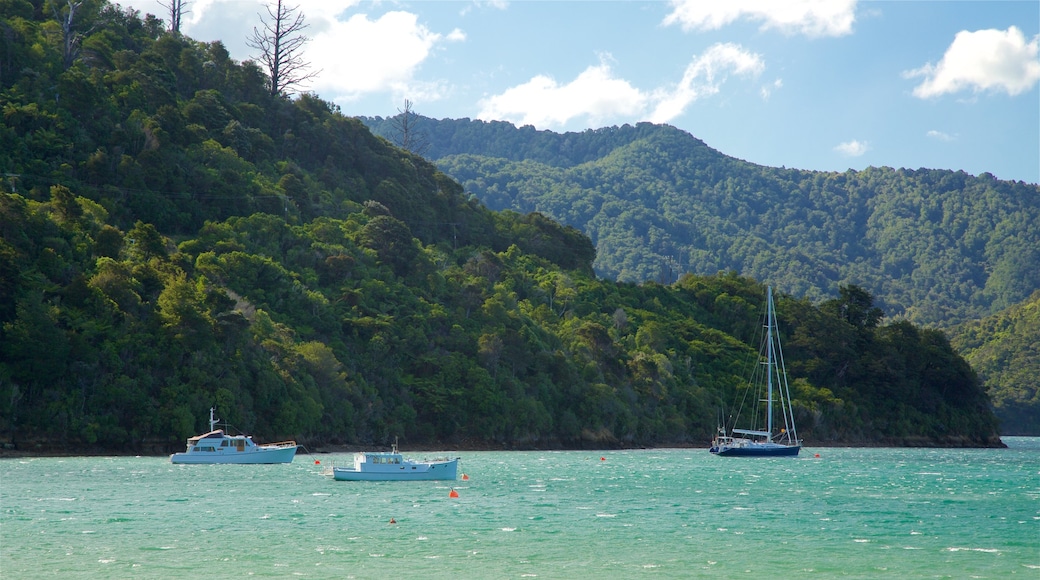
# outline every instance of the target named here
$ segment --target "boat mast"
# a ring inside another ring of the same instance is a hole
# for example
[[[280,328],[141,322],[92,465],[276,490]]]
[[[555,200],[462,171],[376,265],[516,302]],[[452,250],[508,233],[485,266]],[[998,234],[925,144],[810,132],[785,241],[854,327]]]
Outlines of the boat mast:
[[[217,424],[220,421],[214,417],[215,408],[211,406],[210,412],[210,416],[209,420],[210,426],[210,431],[214,431]]]
[[[773,306],[772,289],[770,285],[767,289],[767,321],[766,325],[767,339],[767,415],[767,440],[772,441],[773,403],[773,385],[772,376],[774,367],[773,354]]]

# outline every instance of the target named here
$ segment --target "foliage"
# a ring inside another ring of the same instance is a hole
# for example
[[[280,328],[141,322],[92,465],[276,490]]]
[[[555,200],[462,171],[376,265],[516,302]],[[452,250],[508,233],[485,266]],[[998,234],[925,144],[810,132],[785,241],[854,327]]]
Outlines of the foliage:
[[[719,153],[685,132],[669,126],[644,123],[562,134],[498,122],[421,118],[429,143],[427,156],[491,209],[541,213],[586,233],[596,245],[595,271],[602,276],[627,282],[674,281],[683,273],[710,274],[731,269],[770,282],[786,292],[820,301],[836,296],[839,286],[854,283],[876,297],[879,308],[892,319],[905,318],[923,325],[946,327],[995,312],[1025,299],[1040,286],[1040,186],[999,180],[988,174],[976,176],[946,170],[873,168],[837,173],[757,166]],[[389,135],[394,118],[361,118],[376,134]]]
[[[4,442],[32,449],[168,451],[204,427],[211,405],[233,425],[267,439],[295,438],[312,447],[332,443],[385,444],[396,437],[415,443],[508,447],[703,444],[713,432],[715,412],[739,385],[764,287],[738,275],[686,276],[673,285],[621,283],[593,276],[594,245],[586,236],[537,212],[489,211],[433,165],[386,142],[314,95],[271,96],[255,64],[233,62],[221,43],[200,43],[165,30],[160,22],[109,4],[99,5],[99,25],[83,38],[81,57],[65,68],[59,39],[48,33],[48,16],[10,1],[2,25],[18,42],[4,44],[3,72],[15,61],[21,74],[0,73],[0,170],[11,177],[0,184],[0,429]],[[844,308],[781,296],[777,304],[798,373],[796,402],[804,437],[821,441],[992,445],[997,425],[976,377],[939,334],[904,323],[880,325],[869,292],[850,286]]]
[[[881,315],[947,329],[1019,304],[1040,287],[1040,191],[1037,185],[943,170],[874,168],[836,173],[756,166],[721,154],[674,127],[644,124],[562,134],[498,122],[422,118],[430,146],[427,156],[492,209],[541,213],[586,233],[596,244],[595,272],[620,281],[673,281],[685,271],[704,275],[731,269],[770,282],[785,291],[819,301],[833,300],[850,283],[862,288],[877,304],[876,311],[854,313],[880,321]],[[970,358],[991,386],[998,414],[1008,429],[1040,434],[1040,402],[1032,394],[1036,383],[1018,369],[1033,369],[1039,359],[1030,343],[996,336],[981,341],[1000,341],[1010,351],[995,359]],[[377,134],[386,135],[391,119],[362,118]],[[993,384],[1013,380],[1017,386]]]
[[[1002,422],[1002,432],[1011,435],[1040,435],[1040,385],[1037,378],[1040,374],[1040,290],[1027,300],[981,320],[965,323],[951,330],[951,342],[977,370],[993,400],[996,411]]]

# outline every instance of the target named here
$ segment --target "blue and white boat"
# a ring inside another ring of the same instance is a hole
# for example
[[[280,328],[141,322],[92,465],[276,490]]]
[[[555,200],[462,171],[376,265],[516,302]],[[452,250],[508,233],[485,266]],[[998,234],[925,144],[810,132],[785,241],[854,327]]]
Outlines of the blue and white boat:
[[[256,444],[250,435],[227,435],[224,430],[215,428],[219,420],[214,417],[215,408],[210,408],[210,432],[189,438],[185,452],[175,453],[169,457],[173,464],[275,464],[292,462],[298,447],[295,440],[269,444]]]
[[[759,360],[750,382],[747,397],[752,397],[751,401],[740,406],[735,422],[741,422],[742,416],[755,428],[726,430],[724,426],[720,427],[709,451],[717,456],[740,457],[764,457],[797,456],[801,448],[801,442],[798,438],[791,406],[790,392],[775,315],[772,288],[768,286],[764,332]],[[780,418],[778,432],[774,432],[774,417],[778,407]]]
[[[450,458],[416,461],[406,459],[399,452],[395,441],[390,452],[361,452],[355,454],[353,466],[347,467],[332,466],[331,474],[335,480],[344,481],[401,481],[424,480],[456,480],[459,458]]]

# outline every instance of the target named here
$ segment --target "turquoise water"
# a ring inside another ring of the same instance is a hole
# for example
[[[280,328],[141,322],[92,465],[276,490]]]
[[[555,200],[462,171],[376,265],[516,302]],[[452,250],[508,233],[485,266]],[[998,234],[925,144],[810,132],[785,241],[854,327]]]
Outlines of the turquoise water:
[[[240,578],[245,577],[382,578],[407,575],[428,578],[777,578],[1040,578],[1040,438],[1006,438],[1009,450],[808,448],[799,459],[718,458],[701,449],[592,452],[459,452],[468,482],[336,482],[321,473],[325,464],[347,464],[351,455],[299,455],[292,464],[267,466],[171,465],[166,457],[85,457],[0,460],[0,578]],[[448,498],[453,485],[460,497]]]

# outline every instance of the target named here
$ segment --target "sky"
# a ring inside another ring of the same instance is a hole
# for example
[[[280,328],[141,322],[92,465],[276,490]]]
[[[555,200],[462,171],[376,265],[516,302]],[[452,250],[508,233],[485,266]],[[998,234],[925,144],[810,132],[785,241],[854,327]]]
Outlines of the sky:
[[[432,118],[499,120],[562,133],[649,121],[677,126],[724,154],[761,165],[827,171],[882,167],[962,170],[974,175],[987,172],[1000,179],[1040,183],[1040,2],[944,0],[901,1],[813,0],[569,0],[469,0],[433,1],[286,0],[305,16],[307,42],[300,53],[315,75],[300,89],[337,104],[345,115],[389,117],[401,112],[408,100],[414,112]],[[238,62],[257,58],[258,52],[246,43],[274,0],[191,0],[180,31],[198,41],[221,41]],[[123,0],[123,5],[170,20],[159,0]]]

